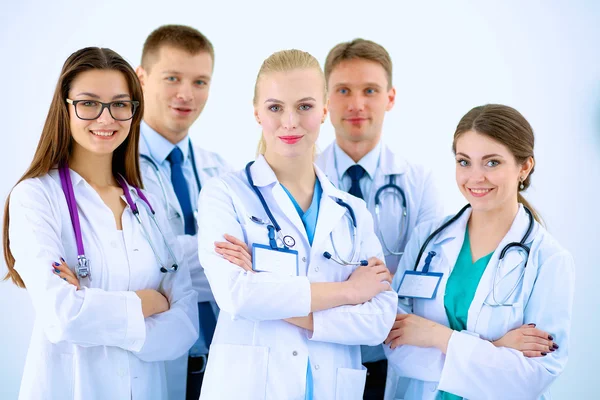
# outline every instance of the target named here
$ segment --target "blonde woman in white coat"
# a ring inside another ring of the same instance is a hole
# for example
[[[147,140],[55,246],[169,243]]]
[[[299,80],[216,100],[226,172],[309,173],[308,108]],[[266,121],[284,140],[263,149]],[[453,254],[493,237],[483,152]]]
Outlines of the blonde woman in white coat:
[[[255,117],[264,129],[258,158],[244,170],[210,181],[201,192],[199,203],[199,255],[217,302],[221,309],[200,399],[361,399],[366,376],[360,355],[360,344],[377,344],[383,340],[391,328],[396,310],[397,297],[389,288],[390,275],[382,261],[382,249],[373,230],[373,222],[364,202],[335,188],[314,164],[314,144],[326,115],[324,78],[317,61],[310,54],[296,50],[277,52],[264,62],[258,76],[255,94]],[[224,237],[236,242],[229,247],[223,243]],[[357,266],[362,259],[365,265]]]

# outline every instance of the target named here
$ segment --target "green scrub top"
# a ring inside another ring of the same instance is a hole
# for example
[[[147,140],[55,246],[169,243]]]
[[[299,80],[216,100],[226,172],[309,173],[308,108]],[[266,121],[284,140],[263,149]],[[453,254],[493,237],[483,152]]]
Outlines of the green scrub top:
[[[301,219],[306,231],[310,245],[312,246],[317,223],[320,201],[322,194],[322,188],[318,179],[316,179],[312,200],[310,205],[306,212],[304,212],[292,195],[282,184],[284,190],[292,202]],[[306,383],[305,400],[313,400],[313,377],[309,358],[307,365],[307,374]]]
[[[493,252],[477,260],[473,264],[468,229],[468,227],[465,231],[464,241],[455,265],[448,279],[445,292],[444,304],[449,323],[451,329],[458,331],[466,330],[469,309],[481,278],[493,254]],[[463,398],[446,392],[441,392],[440,400],[458,400]]]

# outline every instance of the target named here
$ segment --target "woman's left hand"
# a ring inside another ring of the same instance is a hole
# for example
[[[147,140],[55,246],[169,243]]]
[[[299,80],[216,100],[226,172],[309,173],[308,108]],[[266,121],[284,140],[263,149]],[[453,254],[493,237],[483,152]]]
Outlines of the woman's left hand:
[[[393,327],[384,343],[390,345],[391,350],[402,345],[410,345],[420,347],[436,347],[446,354],[448,342],[453,331],[448,327],[413,314],[397,314]]]
[[[215,250],[218,254],[222,255],[225,259],[249,272],[254,272],[252,268],[252,257],[248,247],[245,242],[242,241],[231,235],[225,234],[224,238],[228,241],[224,242],[215,242]]]
[[[79,279],[75,274],[67,265],[64,259],[61,257],[61,263],[56,262],[52,264],[54,274],[61,278],[67,282],[73,285],[79,290],[80,288]]]

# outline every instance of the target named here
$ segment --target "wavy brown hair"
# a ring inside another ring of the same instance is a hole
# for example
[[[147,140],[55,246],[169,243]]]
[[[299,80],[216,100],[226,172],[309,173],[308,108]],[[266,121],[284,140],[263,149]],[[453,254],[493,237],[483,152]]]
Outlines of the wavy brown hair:
[[[455,131],[452,149],[456,154],[456,142],[461,135],[471,130],[488,137],[505,146],[512,154],[519,165],[523,164],[529,157],[534,158],[534,133],[532,127],[522,114],[512,107],[498,104],[488,104],[481,106],[475,107],[462,117]],[[535,163],[529,174],[523,182],[523,189],[517,187],[518,192],[517,201],[530,209],[536,221],[543,224],[543,220],[539,214],[522,195],[520,192],[525,190],[531,185],[531,177],[535,168]]]
[[[52,169],[67,162],[71,153],[73,141],[70,125],[69,109],[66,100],[73,81],[80,73],[91,70],[113,70],[121,72],[126,79],[132,100],[138,100],[140,104],[133,117],[130,132],[126,139],[114,152],[112,160],[112,169],[114,175],[122,174],[129,183],[138,187],[142,187],[139,165],[138,149],[140,125],[143,114],[143,98],[141,86],[134,70],[119,54],[107,48],[88,47],[77,51],[69,56],[64,64],[57,83],[48,113],[34,157],[29,167],[17,183],[27,179],[39,177],[46,174]],[[10,220],[9,211],[10,193],[5,204],[3,226],[3,247],[5,261],[9,271],[3,280],[11,279],[18,286],[24,288],[24,282],[14,268],[15,260],[10,250],[9,228]]]

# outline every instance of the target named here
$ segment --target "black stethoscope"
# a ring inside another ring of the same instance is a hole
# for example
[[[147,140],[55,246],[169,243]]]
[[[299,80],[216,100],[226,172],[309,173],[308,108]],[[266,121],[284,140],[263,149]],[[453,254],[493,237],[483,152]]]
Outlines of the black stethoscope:
[[[144,154],[140,154],[140,158],[148,162],[153,168],[161,189],[162,195],[164,200],[165,208],[166,215],[168,215],[168,206],[169,202],[166,187],[166,185],[163,180],[161,174],[158,164],[149,156]],[[201,189],[201,185],[199,175],[196,164],[195,160],[195,156],[192,144],[189,138],[189,153],[193,171],[198,189],[199,193]]]
[[[511,306],[513,305],[505,302],[514,292],[523,278],[530,252],[530,247],[525,244],[532,232],[535,220],[530,209],[523,205],[524,209],[528,215],[529,219],[528,227],[520,242],[513,242],[509,243],[501,250],[498,265],[494,273],[492,295],[494,303],[487,305],[494,306]],[[496,299],[496,282],[497,272],[501,269],[502,263],[507,252],[512,249],[516,249],[525,253],[525,261],[523,269],[519,278],[506,297],[499,303]],[[418,266],[421,258],[431,240],[461,217],[464,212],[471,206],[467,204],[454,216],[433,232],[426,240],[419,250],[418,256],[414,265],[413,271],[417,271]],[[431,261],[432,257],[436,255],[435,251],[430,251],[426,260],[426,265],[428,260]]]
[[[254,184],[250,169],[254,162],[253,160],[246,165],[245,170],[246,176],[249,183],[259,200],[271,223],[254,216],[249,216],[251,221],[260,224],[267,225],[270,248],[274,250],[279,249],[276,238],[276,234],[280,241],[287,249],[295,246],[295,239],[289,235],[283,235],[280,225],[278,224],[261,192],[258,187]],[[336,202],[347,209],[349,215],[353,226],[352,241],[352,254],[350,260],[355,259],[357,252],[357,223],[355,214],[351,206],[339,198],[335,198]],[[363,260],[356,262],[349,261],[341,257],[337,251],[333,239],[332,232],[330,232],[331,240],[335,256],[328,252],[323,253],[324,257],[344,266],[367,266],[369,261]]]
[[[378,189],[375,195],[375,214],[377,223],[377,227],[380,238],[385,251],[390,255],[398,256],[403,254],[403,251],[395,251],[391,248],[400,249],[402,240],[402,239],[408,226],[408,213],[406,197],[404,192],[395,182],[395,175],[391,175],[389,178],[389,182]],[[396,196],[401,200],[402,210],[402,222],[400,225],[400,229],[398,233],[398,239],[395,246],[390,247],[386,241],[381,226],[380,214],[381,204],[381,200],[383,192]]]

